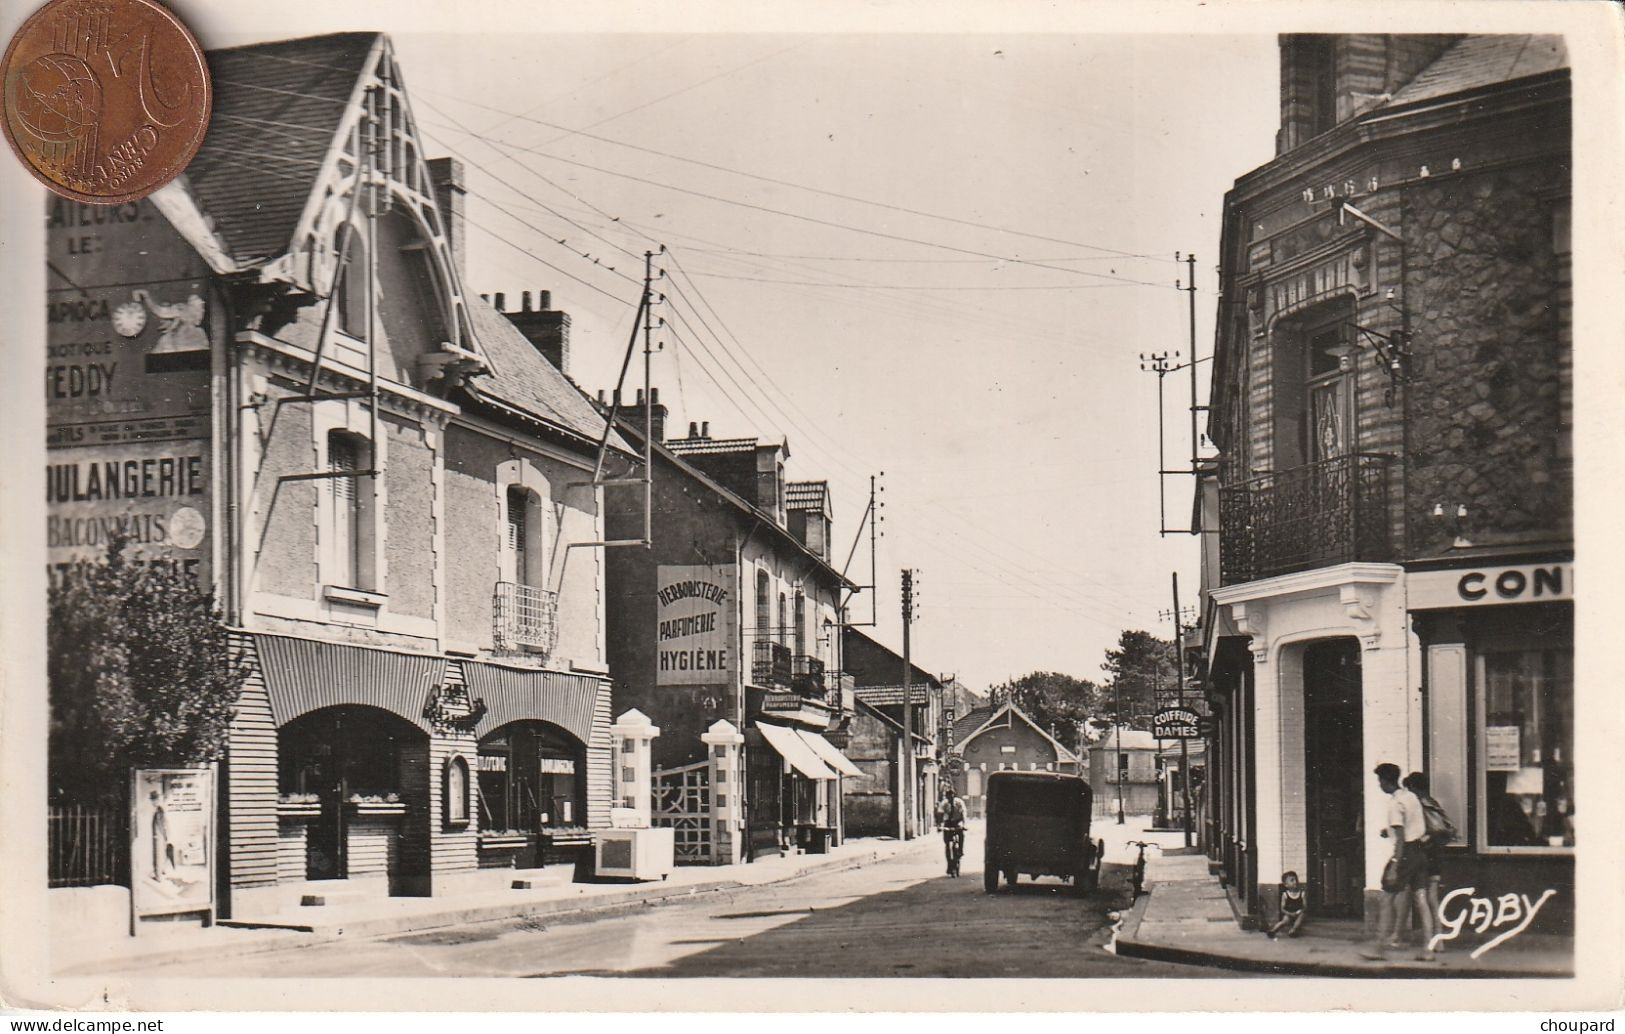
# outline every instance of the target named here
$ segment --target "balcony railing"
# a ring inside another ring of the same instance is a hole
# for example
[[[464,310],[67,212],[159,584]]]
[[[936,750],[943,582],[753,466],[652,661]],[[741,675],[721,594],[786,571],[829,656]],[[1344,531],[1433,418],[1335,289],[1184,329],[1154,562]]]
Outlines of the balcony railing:
[[[792,673],[791,684],[795,692],[804,696],[822,698],[826,695],[825,676],[825,667],[823,661],[815,657],[804,655],[795,655],[792,659]]]
[[[850,714],[855,708],[855,678],[844,672],[836,672],[825,676],[828,687],[826,701],[831,710],[839,714]]]
[[[1354,454],[1266,475],[1220,489],[1220,583],[1231,585],[1298,571],[1357,561],[1386,561],[1392,554],[1387,472],[1391,457],[1380,454]]]
[[[526,648],[546,653],[552,650],[558,639],[558,593],[515,582],[498,582],[494,596],[494,644],[499,649],[517,649]]]
[[[752,668],[753,682],[760,687],[789,687],[792,683],[792,654],[789,645],[769,640],[758,640],[753,643],[753,663]]]

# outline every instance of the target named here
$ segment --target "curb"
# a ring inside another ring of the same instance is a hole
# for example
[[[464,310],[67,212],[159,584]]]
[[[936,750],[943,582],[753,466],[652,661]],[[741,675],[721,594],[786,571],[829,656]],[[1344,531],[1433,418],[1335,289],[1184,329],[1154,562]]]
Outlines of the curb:
[[[229,919],[216,924],[233,929],[265,931],[263,936],[251,942],[201,944],[150,953],[77,960],[56,974],[60,976],[88,976],[105,970],[175,964],[202,959],[236,958],[337,941],[425,931],[448,927],[538,916],[580,915],[658,906],[701,895],[785,883],[811,875],[860,867],[882,860],[882,851],[877,848],[844,858],[823,860],[770,879],[755,881],[723,879],[681,886],[651,885],[648,893],[590,894],[577,899],[561,899],[488,905],[415,915],[364,920],[349,925],[313,923],[309,925],[261,926],[249,923],[234,927]]]
[[[1526,979],[1571,979],[1574,973],[1508,968],[1444,969],[1424,964],[1364,965],[1334,962],[1275,960],[1233,955],[1204,949],[1135,941],[1154,892],[1153,885],[1131,907],[1115,940],[1115,952],[1118,956],[1179,963],[1244,972],[1255,972],[1279,975],[1381,979],[1416,978],[1482,979],[1495,978]]]

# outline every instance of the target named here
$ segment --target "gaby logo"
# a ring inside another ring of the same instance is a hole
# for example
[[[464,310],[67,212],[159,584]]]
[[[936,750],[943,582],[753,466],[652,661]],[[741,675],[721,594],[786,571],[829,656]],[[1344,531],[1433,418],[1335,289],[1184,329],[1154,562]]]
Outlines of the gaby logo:
[[[1429,944],[1430,951],[1456,938],[1468,929],[1480,935],[1498,931],[1494,937],[1479,945],[1469,956],[1475,959],[1522,933],[1549,899],[1557,893],[1554,889],[1546,889],[1535,901],[1520,893],[1506,893],[1497,898],[1476,896],[1473,886],[1453,890],[1440,901],[1438,918],[1442,929]]]

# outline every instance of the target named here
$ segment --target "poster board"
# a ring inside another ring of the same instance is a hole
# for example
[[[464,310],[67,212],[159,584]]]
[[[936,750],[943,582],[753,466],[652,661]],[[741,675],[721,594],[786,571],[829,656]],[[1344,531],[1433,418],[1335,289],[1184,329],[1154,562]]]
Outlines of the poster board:
[[[213,921],[215,906],[214,854],[215,772],[212,768],[189,769],[140,769],[132,771],[130,836],[131,928],[134,934],[142,917],[204,912],[208,923]]]

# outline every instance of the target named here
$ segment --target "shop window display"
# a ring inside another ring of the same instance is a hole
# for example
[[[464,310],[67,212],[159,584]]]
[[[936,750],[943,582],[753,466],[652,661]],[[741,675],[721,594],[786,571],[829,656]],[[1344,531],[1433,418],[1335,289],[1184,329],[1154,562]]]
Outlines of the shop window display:
[[[1483,720],[1480,735],[1480,791],[1484,809],[1484,846],[1491,848],[1573,847],[1573,719],[1574,697],[1571,654],[1565,649],[1527,649],[1481,653],[1478,668]]]
[[[480,741],[477,785],[482,830],[535,833],[545,828],[581,825],[584,820],[584,753],[578,741],[554,727],[538,722],[520,722],[506,726]]]

